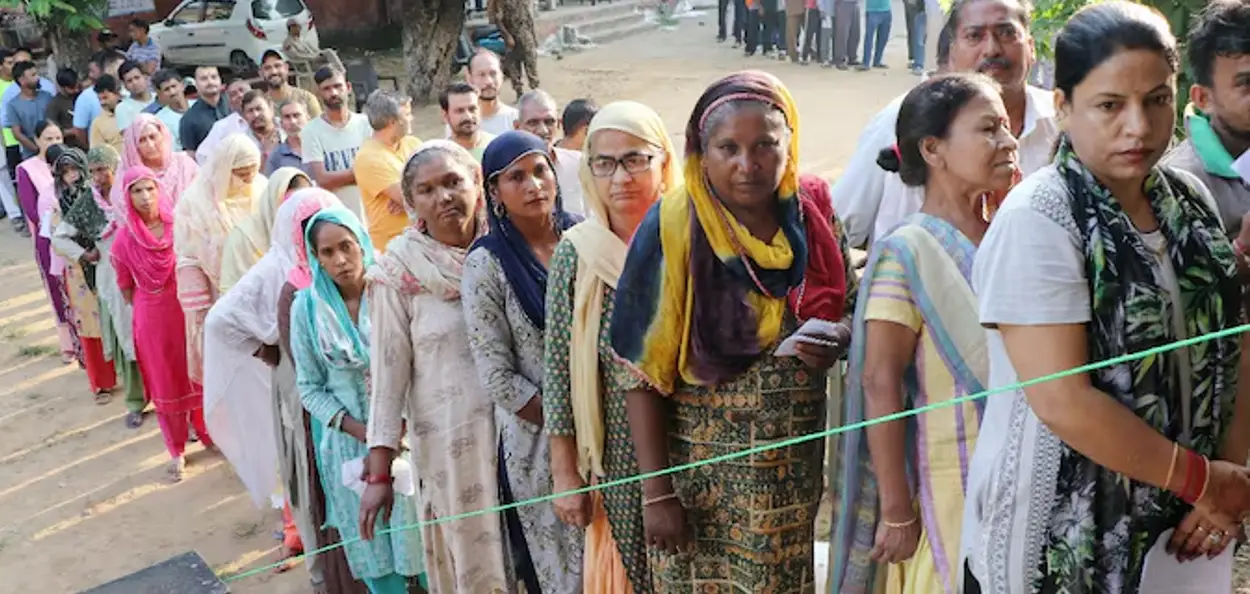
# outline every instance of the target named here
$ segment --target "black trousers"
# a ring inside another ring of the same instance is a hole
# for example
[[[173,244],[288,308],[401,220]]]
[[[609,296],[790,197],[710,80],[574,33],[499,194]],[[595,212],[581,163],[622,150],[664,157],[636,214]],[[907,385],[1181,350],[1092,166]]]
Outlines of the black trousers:
[[[718,0],[718,29],[717,40],[724,41],[727,37],[727,24],[732,26],[734,41],[741,43],[745,41],[747,10],[744,0]],[[733,18],[732,23],[727,23],[729,7],[732,2],[733,8]]]
[[[763,37],[762,48],[764,52],[770,52],[776,47],[783,50],[785,49],[784,41],[785,21],[784,11],[778,9],[781,0],[761,0],[764,8],[762,31]]]
[[[804,61],[814,56],[818,61],[823,57],[820,55],[821,49],[822,36],[821,29],[821,21],[822,17],[819,9],[811,8],[813,9],[807,9],[802,54]]]

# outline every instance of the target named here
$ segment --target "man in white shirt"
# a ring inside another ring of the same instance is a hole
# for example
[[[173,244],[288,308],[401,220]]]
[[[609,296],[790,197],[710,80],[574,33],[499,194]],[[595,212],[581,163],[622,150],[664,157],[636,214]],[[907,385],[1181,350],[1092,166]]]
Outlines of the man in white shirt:
[[[555,146],[556,134],[560,127],[559,112],[555,101],[547,92],[540,90],[532,90],[519,97],[517,105],[519,116],[515,123],[516,129],[527,131],[543,139],[547,144],[554,168],[563,204],[565,210],[580,214],[584,212],[583,193],[579,173],[581,152]]]
[[[1027,85],[1027,77],[1034,60],[1029,9],[1017,0],[957,0],[952,8],[949,26],[949,46],[939,47],[938,64],[953,71],[979,71],[994,78],[1003,88],[1003,98],[1011,123],[1011,129],[1018,139],[1021,172],[1027,175],[1046,165],[1059,131],[1055,118],[1052,92]],[[856,151],[832,190],[835,210],[853,247],[863,247],[918,210],[923,199],[923,188],[906,187],[895,173],[887,173],[875,163],[879,151],[896,143],[895,128],[898,113],[903,97],[898,97],[874,116],[859,137]]]
[[[117,107],[115,112],[119,129],[124,133],[135,118],[152,104],[157,98],[152,91],[150,78],[144,71],[139,63],[131,60],[126,60],[118,70],[123,84],[129,94]]]
[[[173,136],[174,150],[179,151],[184,150],[180,140],[181,132],[181,119],[190,107],[190,103],[186,98],[183,80],[176,70],[170,69],[158,70],[154,78],[154,84],[159,94],[160,99],[164,106],[154,115],[166,125]]]
[[[478,90],[480,126],[483,131],[497,136],[513,129],[518,115],[517,109],[503,103],[499,98],[499,91],[503,83],[503,77],[499,57],[494,53],[485,49],[479,49],[471,58],[468,67],[467,81]]]
[[[235,133],[247,133],[250,129],[247,122],[242,114],[242,106],[243,98],[251,88],[250,83],[242,79],[236,79],[228,84],[226,91],[228,102],[231,111],[229,115],[217,121],[203,141],[196,150],[196,161],[201,167],[205,164],[214,147],[224,138]]]
[[[325,110],[321,116],[310,121],[300,134],[303,147],[303,159],[318,186],[334,192],[344,205],[358,215],[366,225],[360,194],[353,169],[356,154],[365,140],[372,136],[373,130],[366,115],[352,112],[346,102],[348,90],[344,71],[328,65],[319,69],[313,77]]]

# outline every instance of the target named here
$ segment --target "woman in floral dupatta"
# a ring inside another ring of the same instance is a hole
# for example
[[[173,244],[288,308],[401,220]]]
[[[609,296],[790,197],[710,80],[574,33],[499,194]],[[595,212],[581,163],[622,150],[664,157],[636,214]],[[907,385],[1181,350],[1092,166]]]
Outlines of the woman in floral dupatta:
[[[52,247],[64,260],[63,282],[73,315],[72,322],[82,347],[82,360],[97,404],[108,404],[117,378],[113,366],[105,357],[96,275],[97,262],[102,258],[97,243],[109,222],[110,205],[92,189],[86,155],[78,148],[68,148],[56,159],[53,170],[59,207],[52,215],[53,231],[51,241]]]
[[[477,376],[460,299],[461,276],[470,245],[487,230],[480,166],[469,152],[454,143],[438,139],[421,145],[405,165],[401,185],[410,225],[392,241],[368,275],[374,333],[372,343],[372,414],[367,428],[370,450],[369,475],[380,478],[369,485],[361,501],[361,533],[372,539],[377,513],[391,506],[395,496],[389,477],[392,461],[398,454],[405,420],[419,487],[420,521],[432,521],[498,505],[496,430],[493,403]],[[505,561],[503,528],[498,515],[487,514],[422,528],[430,590],[434,594],[510,592],[514,583]]]
[[[1177,44],[1163,15],[1140,4],[1116,1],[1089,5],[1070,19],[1056,39],[1056,100],[1066,131],[1053,162],[1015,187],[999,210],[974,260],[973,279],[982,325],[988,328],[991,390],[1238,326],[1244,318],[1234,247],[1225,236],[1211,195],[1191,174],[1156,165],[1169,146],[1175,123],[1175,83],[1179,60]],[[1250,483],[1245,466],[1250,445],[1250,333],[1207,339],[1183,348],[1029,386],[989,397],[969,474],[963,538],[968,592],[1011,593],[1140,592],[1147,555],[1176,554],[1181,560],[1224,554],[1250,507]],[[1196,588],[1205,592],[1229,591],[1231,576],[1212,573]],[[1163,542],[1160,535],[1174,528],[1172,539]]]
[[[21,162],[16,168],[17,194],[26,223],[32,232],[36,259],[56,320],[59,343],[62,359],[66,364],[78,360],[79,345],[72,326],[72,315],[62,284],[59,267],[54,270],[50,238],[51,233],[45,234],[41,233],[44,224],[40,204],[56,204],[54,182],[51,167],[47,160],[47,149],[62,143],[62,130],[53,123],[44,120],[36,128],[36,140],[39,150],[37,154]]]
[[[255,201],[262,193],[268,180],[259,173],[261,154],[255,143],[242,134],[234,134],[224,139],[213,151],[211,157],[177,205],[175,215],[175,245],[178,255],[179,299],[185,309],[188,363],[192,381],[202,383],[203,324],[209,310],[221,294],[220,277],[222,258],[225,241],[231,231],[254,212]]]
[[[344,463],[368,456],[366,425],[371,417],[369,405],[369,381],[371,321],[364,274],[375,258],[372,244],[358,218],[344,207],[322,209],[308,221],[305,239],[312,280],[311,286],[297,294],[291,310],[291,347],[297,373],[297,386],[305,409],[322,428],[321,440],[316,444],[317,461],[327,499],[327,524],[337,529],[344,539],[347,558],[353,575],[365,582],[372,594],[406,594],[410,579],[419,580],[425,569],[420,532],[409,530],[394,531],[371,541],[361,541],[358,518],[362,498],[340,480]],[[409,497],[397,496],[387,519],[376,526],[380,529],[416,523],[416,503]],[[377,480],[366,475],[365,482]]]
[[[184,453],[192,425],[205,448],[213,448],[213,443],[204,422],[201,390],[188,376],[186,364],[183,310],[178,302],[175,269],[173,206],[160,192],[155,176],[150,170],[140,166],[126,170],[121,188],[128,199],[119,206],[126,209],[126,220],[111,248],[111,257],[121,292],[134,309],[133,333],[137,357],[144,384],[154,404],[167,449],[172,459],[169,469],[172,480],[182,480],[185,466]]]
[[[627,245],[647,211],[667,189],[676,187],[680,163],[661,119],[649,106],[623,100],[607,105],[589,123],[580,174],[589,219],[568,230],[552,256],[546,304],[549,319],[545,336],[543,401],[545,430],[551,438],[553,489],[557,493],[582,488],[589,482],[611,481],[638,474],[622,388],[632,376],[613,356],[609,338],[618,278],[626,256]],[[585,594],[620,594],[651,591],[639,487],[635,484],[557,499],[554,503],[562,521],[587,529],[583,581]]]
[[[546,143],[530,132],[511,131],[496,137],[483,154],[483,171],[491,230],[474,244],[466,260],[462,280],[462,298],[469,331],[469,342],[481,383],[494,401],[500,453],[500,490],[505,504],[551,494],[548,439],[542,432],[542,384],[547,264],[563,232],[581,219],[565,212]],[[560,522],[551,503],[524,506],[504,513],[517,576],[529,592],[574,592],[580,591],[584,539],[581,529]]]
[[[698,100],[687,125],[683,187],[670,191],[649,211],[632,240],[618,285],[610,335],[614,352],[634,371],[625,402],[640,471],[644,474],[822,430],[825,424],[826,372],[849,344],[848,316],[853,306],[854,282],[846,240],[833,213],[827,182],[798,174],[798,114],[787,88],[771,74],[746,70],[714,82]],[[823,443],[815,440],[775,452],[643,481],[643,523],[652,558],[653,592],[690,592],[711,581],[738,591],[784,594],[810,592],[814,585],[813,548],[815,515],[822,488]],[[773,356],[779,342],[808,320],[824,320],[829,333],[804,334],[796,356]]]
[[[138,114],[127,130],[123,130],[123,151],[120,172],[135,166],[144,166],[152,171],[163,194],[171,200],[175,207],[191,184],[199,168],[194,159],[183,151],[174,151],[174,136],[162,120],[151,114]],[[117,189],[110,197],[112,204],[120,204],[121,189]]]
[[[886,170],[898,173],[905,184],[925,190],[922,208],[875,242],[860,287],[842,424],[850,424],[983,391],[989,377],[984,332],[976,317],[977,309],[969,278],[976,247],[989,226],[982,209],[986,196],[1008,190],[1016,172],[1016,146],[997,84],[983,75],[956,74],[931,78],[912,90],[902,101],[896,126],[897,146],[883,149],[877,162]],[[834,550],[829,592],[848,594],[956,594],[966,461],[974,449],[982,402],[969,403],[841,435],[839,471],[831,479],[838,493],[831,540]]]

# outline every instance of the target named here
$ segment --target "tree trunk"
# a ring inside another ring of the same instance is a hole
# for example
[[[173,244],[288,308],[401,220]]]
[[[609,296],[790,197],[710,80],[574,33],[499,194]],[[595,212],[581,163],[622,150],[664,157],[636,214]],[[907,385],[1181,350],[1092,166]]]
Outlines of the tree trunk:
[[[92,50],[89,39],[89,35],[86,31],[70,32],[60,27],[44,26],[45,37],[49,42],[51,51],[58,68],[70,67],[80,74],[80,78],[85,77]],[[54,77],[55,73],[49,75]]]
[[[409,81],[408,92],[416,103],[427,104],[437,100],[438,94],[450,83],[454,70],[455,55],[465,19],[463,2],[458,0],[404,0],[402,13],[404,62]]]

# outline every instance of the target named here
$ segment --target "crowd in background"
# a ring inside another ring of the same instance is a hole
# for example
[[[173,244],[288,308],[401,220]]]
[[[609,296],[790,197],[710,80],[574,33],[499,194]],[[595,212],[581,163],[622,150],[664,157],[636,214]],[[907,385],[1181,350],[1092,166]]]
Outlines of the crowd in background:
[[[257,505],[283,508],[283,572],[294,569],[302,551],[344,545],[301,559],[316,592],[678,593],[719,587],[752,592],[813,592],[815,513],[827,480],[835,495],[829,592],[1140,592],[1147,558],[1167,573],[1183,561],[1227,555],[1250,508],[1250,385],[1238,381],[1250,358],[1242,335],[1218,336],[1172,351],[1020,388],[1024,381],[1242,325],[1250,276],[1250,183],[1234,163],[1250,149],[1250,1],[1216,0],[1196,20],[1185,57],[1160,13],[1125,1],[1082,8],[1056,37],[1054,92],[1027,84],[1035,57],[1028,0],[955,0],[933,40],[938,72],[883,108],[865,128],[857,152],[836,184],[799,172],[799,112],[784,83],[764,71],[740,71],[711,82],[691,109],[680,150],[654,110],[632,101],[557,100],[537,88],[503,103],[504,64],[489,50],[473,55],[465,79],[439,93],[446,138],[422,142],[411,135],[412,102],[400,93],[374,91],[357,114],[342,70],[331,59],[313,75],[314,92],[289,85],[286,56],[266,53],[259,85],[196,68],[194,101],[139,41],[128,56],[104,49],[87,75],[98,112],[84,123],[67,74],[55,111],[27,54],[8,52],[3,68],[19,86],[4,108],[15,143],[16,202],[56,316],[61,356],[84,367],[97,404],[124,388],[127,427],[140,428],[151,405],[170,456],[169,480],[183,479],[191,440],[225,456]],[[847,389],[836,418],[848,424],[939,404],[942,408],[840,435],[836,471],[826,478],[823,440],[789,441],[825,430],[829,371],[846,364]],[[1175,142],[1177,74],[1184,59],[1195,76],[1182,140]],[[641,475],[647,479],[486,514],[470,513]],[[783,441],[785,446],[660,476],[653,473]],[[962,398],[996,387],[1007,392],[983,401]],[[851,248],[869,250],[861,279]],[[1209,574],[1213,590],[1232,577]]]

